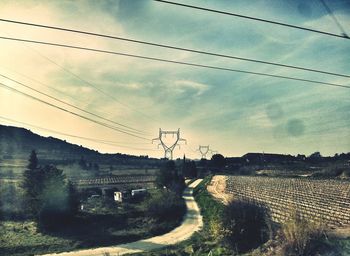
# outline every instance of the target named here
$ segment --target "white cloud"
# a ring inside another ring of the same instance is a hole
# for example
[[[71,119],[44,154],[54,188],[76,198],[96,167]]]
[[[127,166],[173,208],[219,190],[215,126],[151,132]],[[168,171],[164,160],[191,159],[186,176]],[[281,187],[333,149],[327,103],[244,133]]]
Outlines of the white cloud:
[[[205,84],[200,83],[188,80],[178,80],[171,84],[172,89],[180,93],[184,93],[189,90],[194,90],[196,95],[198,96],[202,94],[209,89],[209,86]]]

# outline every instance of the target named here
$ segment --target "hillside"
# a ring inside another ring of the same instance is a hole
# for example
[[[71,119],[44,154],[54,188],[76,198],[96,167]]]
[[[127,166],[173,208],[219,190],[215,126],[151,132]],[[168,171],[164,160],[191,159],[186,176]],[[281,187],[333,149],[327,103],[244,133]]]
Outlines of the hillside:
[[[26,163],[31,150],[36,149],[40,164],[70,165],[77,164],[82,159],[84,159],[88,165],[97,164],[100,166],[105,166],[105,169],[110,166],[118,167],[139,168],[154,168],[158,167],[159,161],[158,159],[150,158],[147,156],[135,156],[118,153],[114,154],[103,154],[91,149],[78,145],[70,143],[66,141],[51,137],[44,137],[34,133],[24,128],[0,125],[0,174],[5,171],[12,170],[18,168],[23,169]]]

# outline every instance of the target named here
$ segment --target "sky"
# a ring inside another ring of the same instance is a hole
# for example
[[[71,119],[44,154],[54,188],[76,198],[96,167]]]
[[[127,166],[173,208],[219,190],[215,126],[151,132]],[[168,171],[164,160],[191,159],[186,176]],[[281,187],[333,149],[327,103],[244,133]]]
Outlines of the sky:
[[[248,152],[263,152],[289,154],[310,154],[318,150],[325,156],[350,151],[350,89],[346,88],[227,71],[202,68],[88,51],[35,44],[0,39],[0,124],[24,127],[44,136],[52,136],[104,152],[163,157],[164,151],[153,138],[159,137],[159,129],[176,132],[180,127],[180,137],[188,140],[174,149],[174,157],[199,158],[198,145],[209,145],[211,149],[227,156],[240,156]],[[350,75],[350,40],[236,17],[176,6],[150,0],[86,1],[4,1],[0,1],[0,18],[112,35],[125,38],[291,65]],[[303,71],[146,45],[79,34],[28,26],[0,21],[0,33],[2,37],[10,37],[50,42],[178,61],[313,80],[350,86],[349,78]],[[274,1],[270,0],[233,1],[223,0],[173,0],[178,2],[275,21],[340,34],[341,30],[319,0]],[[340,0],[325,0],[346,33],[350,36],[350,1]],[[169,135],[161,139],[170,146],[176,138]],[[26,93],[53,105],[45,104],[17,92]],[[91,121],[103,122],[118,129],[112,129]],[[101,119],[79,109],[98,115],[106,119]],[[11,91],[3,85],[16,89]],[[36,90],[31,90],[23,84]]]

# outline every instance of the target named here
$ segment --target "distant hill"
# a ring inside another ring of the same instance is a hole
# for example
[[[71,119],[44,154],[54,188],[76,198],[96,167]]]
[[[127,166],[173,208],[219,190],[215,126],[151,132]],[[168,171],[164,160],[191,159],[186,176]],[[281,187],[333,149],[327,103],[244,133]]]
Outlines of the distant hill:
[[[0,162],[5,163],[3,162],[14,160],[27,160],[31,151],[36,150],[39,160],[41,164],[61,164],[73,162],[76,162],[83,158],[89,161],[96,162],[100,164],[117,165],[133,165],[137,166],[158,165],[159,160],[145,156],[135,156],[118,153],[114,154],[102,154],[97,151],[78,145],[66,142],[66,141],[51,137],[44,137],[34,133],[27,129],[17,127],[0,125]]]

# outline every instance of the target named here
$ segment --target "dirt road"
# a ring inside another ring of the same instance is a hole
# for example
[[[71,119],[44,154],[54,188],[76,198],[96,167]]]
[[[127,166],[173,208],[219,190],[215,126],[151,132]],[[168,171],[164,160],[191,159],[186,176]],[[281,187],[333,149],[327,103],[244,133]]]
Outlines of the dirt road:
[[[169,245],[175,244],[185,240],[191,237],[195,231],[199,231],[202,227],[202,217],[199,210],[197,203],[196,203],[192,194],[194,188],[203,180],[199,179],[189,185],[189,187],[184,191],[183,195],[187,208],[187,212],[181,225],[175,229],[168,233],[163,235],[150,238],[130,243],[117,245],[117,246],[104,247],[93,249],[89,249],[77,251],[54,254],[46,254],[46,256],[103,256],[105,255],[116,256],[133,253],[136,253],[153,250],[165,247]]]
[[[233,199],[232,195],[228,194],[225,192],[226,184],[226,177],[222,175],[214,175],[210,183],[207,187],[208,192],[211,193],[212,196],[218,199],[224,203],[226,206]]]

